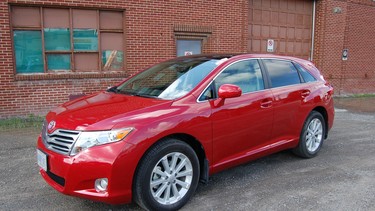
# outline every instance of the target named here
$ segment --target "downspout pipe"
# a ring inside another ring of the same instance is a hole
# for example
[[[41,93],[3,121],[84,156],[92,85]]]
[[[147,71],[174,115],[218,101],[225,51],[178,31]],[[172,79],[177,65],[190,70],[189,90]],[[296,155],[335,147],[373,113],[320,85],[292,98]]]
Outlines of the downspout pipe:
[[[311,34],[312,32],[311,39],[312,39],[311,44],[310,57],[310,61],[313,61],[314,47],[314,39],[315,25],[315,21],[316,5],[316,0],[313,0],[313,7],[312,22],[312,30]]]

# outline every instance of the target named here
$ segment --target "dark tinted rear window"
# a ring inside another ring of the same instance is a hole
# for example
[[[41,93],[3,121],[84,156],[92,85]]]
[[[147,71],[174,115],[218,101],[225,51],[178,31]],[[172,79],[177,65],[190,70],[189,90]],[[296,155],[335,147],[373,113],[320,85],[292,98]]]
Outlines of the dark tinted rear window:
[[[289,61],[270,59],[264,59],[263,61],[268,71],[271,82],[272,87],[277,87],[290,85],[297,84],[301,83],[299,75],[296,68],[294,67],[293,63]]]
[[[297,63],[295,63],[295,65],[298,70],[302,76],[305,82],[312,82],[317,80],[307,71],[307,70]]]

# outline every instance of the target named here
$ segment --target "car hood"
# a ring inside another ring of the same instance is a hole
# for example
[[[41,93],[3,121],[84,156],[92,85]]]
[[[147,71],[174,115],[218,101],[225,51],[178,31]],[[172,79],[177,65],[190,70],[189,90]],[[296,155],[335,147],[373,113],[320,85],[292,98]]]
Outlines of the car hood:
[[[115,119],[124,119],[124,117],[147,112],[156,106],[169,107],[171,101],[149,98],[140,97],[104,92],[98,93],[65,103],[49,112],[46,118],[47,122],[55,121],[54,127],[49,127],[49,132],[53,132],[56,128],[72,130],[110,130],[119,122]]]

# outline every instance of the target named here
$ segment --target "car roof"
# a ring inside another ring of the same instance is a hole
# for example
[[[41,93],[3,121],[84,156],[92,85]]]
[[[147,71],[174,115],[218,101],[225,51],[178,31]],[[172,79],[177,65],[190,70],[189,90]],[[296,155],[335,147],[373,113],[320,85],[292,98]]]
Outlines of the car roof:
[[[242,53],[220,53],[216,54],[199,54],[188,56],[184,56],[175,58],[175,60],[184,60],[189,58],[194,59],[219,59],[228,58],[238,60],[238,59],[253,58],[271,58],[282,59],[291,60],[303,63],[310,62],[310,61],[303,59],[289,56],[285,56],[273,54],[260,54]]]
[[[201,59],[205,60],[216,59],[220,60],[223,59],[228,59],[222,64],[229,62],[237,61],[239,60],[252,58],[261,59],[279,59],[288,60],[299,63],[300,64],[311,71],[315,76],[315,77],[319,77],[321,75],[320,72],[311,61],[304,59],[290,56],[286,56],[273,54],[261,54],[241,53],[219,53],[215,54],[197,54],[195,55],[178,57],[174,59],[175,61],[191,59]]]

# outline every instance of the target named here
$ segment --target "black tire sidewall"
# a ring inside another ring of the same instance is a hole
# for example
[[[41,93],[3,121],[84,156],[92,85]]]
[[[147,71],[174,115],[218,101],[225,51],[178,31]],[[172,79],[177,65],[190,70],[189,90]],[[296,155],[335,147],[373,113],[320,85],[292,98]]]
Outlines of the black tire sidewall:
[[[325,135],[326,133],[326,129],[324,117],[320,113],[316,111],[312,111],[308,117],[305,122],[302,130],[300,136],[300,141],[297,154],[303,157],[310,158],[314,157],[317,155],[321,148],[323,144]],[[319,146],[314,152],[310,152],[307,148],[306,143],[306,136],[308,127],[311,121],[316,118],[319,119],[322,125],[323,132],[322,135],[322,139]]]
[[[186,204],[191,197],[195,191],[199,181],[199,176],[200,172],[199,162],[198,158],[194,151],[189,145],[184,142],[180,141],[176,139],[167,139],[161,144],[159,144],[149,151],[141,162],[136,177],[137,177],[135,183],[136,188],[135,193],[140,199],[137,200],[144,209],[151,210],[177,210]],[[193,171],[193,177],[191,185],[188,191],[183,198],[179,201],[171,205],[163,205],[156,201],[153,197],[150,188],[150,181],[153,169],[162,157],[168,154],[174,152],[178,152],[183,154],[188,157],[192,165]]]

